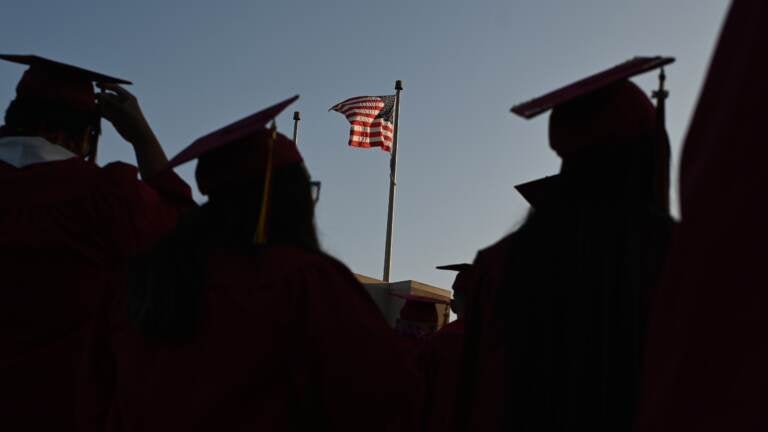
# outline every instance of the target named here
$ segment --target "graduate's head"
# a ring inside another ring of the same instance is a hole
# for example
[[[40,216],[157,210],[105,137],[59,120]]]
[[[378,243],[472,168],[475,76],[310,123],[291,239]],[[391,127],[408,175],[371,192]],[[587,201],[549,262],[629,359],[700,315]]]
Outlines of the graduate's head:
[[[96,100],[93,83],[110,83],[131,84],[127,81],[36,56],[0,55],[0,59],[29,66],[16,86],[16,97],[9,105],[5,114],[5,123],[0,134],[20,136],[40,136],[55,144],[61,145],[79,156],[86,156],[95,152],[100,132],[100,111]]]
[[[453,295],[450,305],[451,309],[459,318],[463,318],[466,310],[466,298],[474,283],[475,279],[474,266],[468,263],[456,264],[438,266],[437,269],[457,272],[454,281],[452,285]]]
[[[267,126],[269,122],[299,97],[295,96],[227,126],[198,139],[171,160],[167,167],[171,168],[198,158],[195,175],[200,192],[209,197],[209,206],[229,214],[243,240],[260,245],[267,244],[304,242],[306,246],[316,246],[317,241],[314,226],[314,201],[313,187],[301,156],[294,142],[278,132],[274,126]]]
[[[195,172],[195,178],[200,192],[213,200],[229,194],[231,190],[263,183],[269,165],[273,173],[277,173],[284,168],[301,165],[302,158],[295,144],[283,134],[266,128],[261,128],[242,138],[235,140],[204,154],[199,157]]]
[[[452,287],[454,294],[451,303],[451,309],[459,318],[463,318],[466,312],[466,301],[468,294],[472,287],[473,276],[472,275],[473,270],[467,270],[461,272],[457,275]]]
[[[569,192],[562,197],[577,197],[581,201],[603,200],[655,205],[666,208],[668,199],[668,182],[669,150],[665,132],[659,122],[660,114],[644,91],[628,80],[632,77],[670,64],[675,59],[667,57],[637,57],[512,108],[512,112],[529,119],[551,110],[549,125],[550,146],[563,159],[560,186]]]
[[[398,318],[396,322],[395,331],[403,337],[415,339],[423,339],[428,337],[437,331],[437,324],[430,322],[414,321]]]
[[[34,136],[41,137],[54,144],[60,145],[75,154],[84,157],[90,154],[92,149],[96,144],[100,130],[100,115],[76,110],[63,106],[16,98],[10,103],[5,113],[5,124],[2,129],[2,136]]]
[[[623,80],[553,108],[549,123],[550,145],[562,158],[561,174],[565,180],[564,184],[583,195],[587,195],[602,199],[640,200],[644,202],[654,197],[659,170],[657,157],[666,143],[658,140],[655,108],[648,96],[633,83]]]
[[[395,329],[400,335],[411,338],[420,339],[427,337],[437,331],[439,319],[436,304],[446,304],[446,301],[439,299],[410,294],[393,293],[392,295],[405,300],[401,309],[397,320]]]
[[[656,129],[656,113],[655,108],[649,97],[635,84],[627,80],[623,80],[554,107],[549,122],[549,137],[550,145],[564,161],[580,158],[584,155],[612,151],[614,147],[620,151],[629,146],[646,145],[649,138],[653,137]]]
[[[265,129],[237,143],[226,146],[200,157],[195,172],[195,176],[200,192],[208,197],[210,205],[222,209],[230,209],[237,218],[233,222],[241,225],[244,240],[253,241],[260,220],[263,206],[267,207],[264,217],[264,244],[288,244],[317,247],[317,239],[314,223],[314,209],[316,197],[309,174],[294,143],[282,134],[276,134],[273,142],[271,169],[268,188],[268,198],[264,199],[268,154],[268,141],[272,139],[270,130]]]

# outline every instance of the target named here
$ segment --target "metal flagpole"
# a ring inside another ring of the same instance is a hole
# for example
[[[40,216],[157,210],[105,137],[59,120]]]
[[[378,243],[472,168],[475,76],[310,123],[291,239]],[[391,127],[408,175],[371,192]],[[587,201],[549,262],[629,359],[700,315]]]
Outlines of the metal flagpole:
[[[300,113],[299,111],[295,111],[293,115],[294,124],[293,133],[293,140],[296,145],[298,145],[298,133],[299,123],[301,119]]]
[[[389,282],[391,265],[391,255],[393,231],[394,215],[394,208],[396,184],[396,170],[398,142],[399,110],[400,102],[400,93],[403,89],[402,80],[396,80],[395,87],[396,92],[395,96],[394,115],[394,128],[390,167],[390,184],[388,214],[385,252],[385,256],[383,274],[383,282]]]

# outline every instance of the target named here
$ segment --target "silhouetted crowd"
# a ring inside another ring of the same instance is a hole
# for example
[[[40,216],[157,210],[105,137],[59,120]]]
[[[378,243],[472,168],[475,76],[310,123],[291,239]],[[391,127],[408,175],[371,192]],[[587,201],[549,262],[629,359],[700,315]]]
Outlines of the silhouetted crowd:
[[[199,138],[169,161],[124,80],[36,56],[0,55],[0,59],[27,65],[0,128],[0,376],[0,431],[443,431],[767,431],[768,423],[768,278],[765,271],[768,213],[763,191],[768,183],[768,151],[762,126],[767,93],[768,5],[757,0],[733,0],[683,147],[680,185],[681,221],[670,217],[670,143],[666,132],[664,71],[656,92],[644,91],[629,79],[671,64],[674,58],[638,57],[512,108],[525,119],[549,112],[549,144],[562,161],[559,173],[516,186],[531,208],[516,230],[476,255],[475,262],[438,267],[456,273],[451,306],[458,319],[438,329],[437,299],[408,294],[394,329],[388,325],[373,299],[347,267],[321,250],[313,218],[319,192],[295,143],[277,131],[274,119],[299,97],[293,97]],[[134,148],[137,164],[96,164],[102,117]],[[196,205],[189,187],[173,169],[196,160],[195,182],[207,203]]]

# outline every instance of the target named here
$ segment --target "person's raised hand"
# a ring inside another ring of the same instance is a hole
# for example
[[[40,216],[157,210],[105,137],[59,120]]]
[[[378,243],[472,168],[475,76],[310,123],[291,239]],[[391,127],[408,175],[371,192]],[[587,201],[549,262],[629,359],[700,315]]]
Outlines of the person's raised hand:
[[[102,116],[112,123],[114,127],[121,136],[132,145],[136,154],[137,164],[142,177],[146,179],[162,171],[167,163],[167,158],[154,133],[145,118],[135,96],[117,84],[97,84],[103,91],[96,95]]]
[[[151,129],[143,114],[135,96],[124,88],[115,84],[100,83],[96,85],[104,91],[96,94],[96,96],[102,116],[109,121],[123,138],[134,146],[140,146],[150,144],[146,141],[157,141]]]

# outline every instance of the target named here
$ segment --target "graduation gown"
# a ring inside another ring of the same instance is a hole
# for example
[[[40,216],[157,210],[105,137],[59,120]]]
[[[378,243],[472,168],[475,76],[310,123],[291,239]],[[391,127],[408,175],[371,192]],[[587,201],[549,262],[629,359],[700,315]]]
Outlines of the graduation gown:
[[[414,407],[412,388],[418,386],[414,371],[409,368],[397,336],[388,326],[369,295],[344,265],[327,256],[288,246],[272,246],[250,255],[231,250],[217,250],[209,257],[201,329],[193,341],[178,345],[150,343],[122,318],[124,308],[117,307],[108,349],[112,354],[112,369],[115,380],[114,400],[108,413],[110,430],[119,431],[263,431],[318,430],[350,431],[407,430],[400,421],[412,417],[407,411]]]
[[[90,323],[112,291],[116,272],[126,259],[145,249],[174,225],[181,208],[193,205],[189,187],[172,172],[166,172],[144,182],[137,180],[137,168],[123,163],[114,163],[101,168],[77,158],[32,164],[20,169],[0,161],[0,265],[0,289],[4,298],[0,305],[0,430],[75,430],[75,382],[85,334],[89,332]]]
[[[462,364],[464,348],[464,319],[458,319],[449,323],[426,340],[422,349],[421,362],[424,373],[425,385],[425,395],[424,412],[422,417],[423,431],[449,432],[458,430],[457,406],[458,402],[459,378],[462,373]]]
[[[470,425],[484,430],[499,430],[503,425],[511,430],[532,431],[589,430],[602,431],[626,431],[631,430],[639,388],[648,298],[655,285],[665,258],[672,222],[668,216],[620,203],[584,204],[577,200],[562,207],[558,204],[538,211],[517,231],[490,248],[479,253],[475,263],[478,279],[470,296],[467,345],[472,400]]]
[[[506,237],[494,245],[478,252],[473,264],[474,283],[467,297],[466,316],[464,326],[464,346],[462,372],[460,376],[457,414],[460,431],[487,430],[503,430],[505,368],[504,361],[503,329],[499,320],[496,305],[504,289],[508,251],[512,238]]]
[[[768,96],[768,61],[764,53],[768,44],[768,2],[757,0],[737,0],[732,2],[684,145],[681,163],[680,189],[682,221],[676,233],[666,275],[654,302],[649,340],[645,395],[639,432],[702,431],[729,431],[754,432],[768,430],[768,312],[768,273],[766,269],[766,245],[768,241],[768,207],[765,196],[768,174],[765,168],[768,152],[765,142],[765,103]]]

